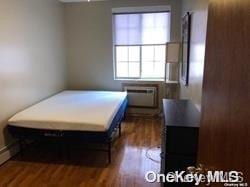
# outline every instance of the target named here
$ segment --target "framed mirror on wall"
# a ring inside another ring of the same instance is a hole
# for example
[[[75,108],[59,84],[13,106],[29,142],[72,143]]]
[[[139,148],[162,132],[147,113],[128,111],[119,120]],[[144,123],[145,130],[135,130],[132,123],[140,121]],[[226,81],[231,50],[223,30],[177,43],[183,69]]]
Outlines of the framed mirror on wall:
[[[191,14],[188,12],[187,12],[182,19],[182,37],[181,48],[182,52],[181,59],[181,82],[186,86],[188,86],[189,80],[189,72],[190,54],[190,42],[191,24]]]

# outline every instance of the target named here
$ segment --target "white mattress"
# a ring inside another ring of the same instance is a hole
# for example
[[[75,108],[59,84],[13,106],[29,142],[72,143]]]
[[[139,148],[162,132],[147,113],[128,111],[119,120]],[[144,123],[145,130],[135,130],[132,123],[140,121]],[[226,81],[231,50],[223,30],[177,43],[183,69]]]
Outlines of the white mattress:
[[[113,119],[126,97],[128,93],[124,92],[117,92],[95,91],[64,91],[43,101],[23,111],[18,113],[8,120],[8,124],[13,126],[30,128],[39,129],[59,130],[80,131],[97,131],[102,132],[107,130],[111,124]]]

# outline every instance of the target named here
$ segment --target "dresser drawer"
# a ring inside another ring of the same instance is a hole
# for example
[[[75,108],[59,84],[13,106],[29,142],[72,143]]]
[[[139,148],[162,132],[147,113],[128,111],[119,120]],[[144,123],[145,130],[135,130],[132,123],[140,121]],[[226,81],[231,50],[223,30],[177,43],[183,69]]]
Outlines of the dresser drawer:
[[[165,172],[163,173],[167,174],[168,172],[181,171],[186,171],[186,168],[190,166],[195,166],[196,164],[196,158],[192,157],[179,156],[173,155],[166,155],[165,158]],[[163,183],[162,186],[167,187],[192,187],[195,185],[192,183],[171,183],[173,182],[169,183],[165,182],[167,183]]]
[[[189,156],[196,156],[197,152],[198,140],[198,128],[190,128],[172,127],[167,127],[165,138],[166,138],[166,153],[169,154],[177,154]]]
[[[196,164],[196,157],[189,157],[177,155],[166,155],[165,158],[165,172],[181,171],[186,171],[187,167],[191,166],[195,166]]]

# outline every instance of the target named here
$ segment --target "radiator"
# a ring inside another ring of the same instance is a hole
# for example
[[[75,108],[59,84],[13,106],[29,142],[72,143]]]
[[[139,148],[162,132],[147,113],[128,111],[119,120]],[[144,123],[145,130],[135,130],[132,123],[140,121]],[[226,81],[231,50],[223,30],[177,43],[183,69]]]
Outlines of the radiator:
[[[151,108],[157,107],[157,87],[153,86],[124,86],[124,90],[127,91],[128,97],[129,106],[136,107],[153,107]]]

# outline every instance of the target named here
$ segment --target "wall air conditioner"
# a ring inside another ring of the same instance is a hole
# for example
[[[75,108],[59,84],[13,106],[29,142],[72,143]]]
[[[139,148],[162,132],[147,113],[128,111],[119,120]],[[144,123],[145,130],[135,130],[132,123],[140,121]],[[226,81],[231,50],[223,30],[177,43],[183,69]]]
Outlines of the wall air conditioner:
[[[158,106],[158,93],[158,89],[157,85],[150,86],[140,85],[124,85],[123,87],[124,91],[127,91],[129,104],[130,107],[134,107],[157,108]]]

